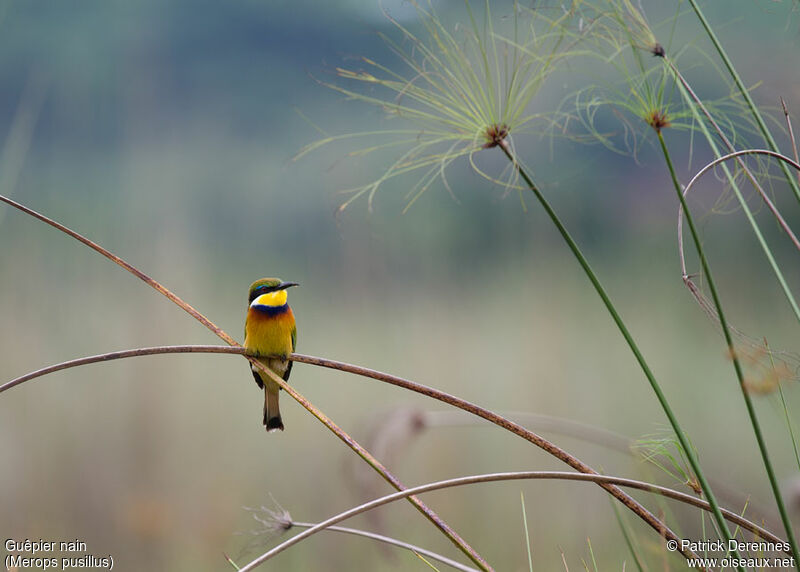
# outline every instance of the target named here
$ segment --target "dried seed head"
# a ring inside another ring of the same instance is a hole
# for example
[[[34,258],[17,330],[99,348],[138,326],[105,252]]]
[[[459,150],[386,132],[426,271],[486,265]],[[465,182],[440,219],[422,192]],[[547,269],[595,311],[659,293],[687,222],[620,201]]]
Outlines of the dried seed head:
[[[669,127],[671,124],[667,113],[659,110],[653,110],[645,117],[645,121],[658,133],[660,133],[662,129]]]
[[[781,360],[779,355],[772,352],[766,345],[766,340],[765,345],[753,347],[744,345],[738,346],[736,350],[728,350],[729,359],[738,359],[744,370],[743,386],[746,391],[751,394],[758,395],[768,395],[779,390],[781,383],[795,380],[795,373],[785,361]]]
[[[698,495],[702,496],[703,493],[702,488],[697,478],[693,476],[686,481],[686,485],[691,489]]]
[[[289,512],[272,499],[276,506],[275,510],[262,506],[258,508],[243,507],[251,514],[253,519],[264,527],[256,531],[252,531],[252,535],[263,535],[272,536],[279,535],[293,527],[293,521]]]
[[[653,56],[658,57],[664,58],[665,56],[665,50],[663,46],[659,43],[657,41],[651,48],[650,50],[653,55]]]
[[[485,134],[484,134],[486,142],[482,147],[486,149],[495,147],[501,144],[501,142],[509,135],[509,127],[505,124],[493,124],[487,128]]]

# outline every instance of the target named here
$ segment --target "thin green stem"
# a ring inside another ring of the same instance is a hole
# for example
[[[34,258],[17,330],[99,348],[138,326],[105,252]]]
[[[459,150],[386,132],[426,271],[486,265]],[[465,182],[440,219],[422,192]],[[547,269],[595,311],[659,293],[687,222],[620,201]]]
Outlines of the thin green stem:
[[[698,108],[714,128],[718,135],[730,152],[735,152],[735,149],[700,99],[671,60],[665,57],[665,62],[669,70],[677,80],[677,84],[682,96],[691,110],[697,124],[700,128],[713,151],[718,158],[722,156],[715,141],[698,112]],[[800,309],[761,231],[749,206],[743,196],[736,181],[727,165],[723,162],[722,169],[770,265],[789,303],[796,318],[800,321]],[[779,224],[797,246],[797,239],[787,225],[767,196],[752,173],[741,158],[737,158],[739,164],[777,219]],[[788,165],[781,163],[784,168],[789,169]]]
[[[225,559],[234,569],[238,571],[241,570],[240,568],[233,559],[228,556],[227,554],[223,553],[223,555]]]
[[[688,0],[727,69],[748,106],[761,132],[772,151],[778,152],[778,147],[760,112],[755,105],[748,91],[739,75],[710,25],[706,19],[696,0]],[[781,168],[794,193],[796,198],[800,203],[800,186],[786,165],[782,163]]]
[[[700,484],[702,490],[709,502],[715,519],[727,541],[731,538],[730,534],[715,496],[701,469],[699,462],[689,441],[655,377],[624,322],[582,252],[545,197],[532,180],[525,169],[519,164],[507,140],[503,140],[499,146],[514,166],[542,206],[583,269],[630,348],[646,377],[679,441],[687,456],[688,461]]]
[[[634,545],[633,541],[622,516],[616,504],[611,503],[612,509],[614,510],[615,516],[628,549],[632,556],[635,564],[639,572],[644,572],[644,568],[637,550]]]
[[[694,242],[706,281],[714,303],[729,352],[731,356],[736,374],[765,468],[796,564],[800,562],[800,555],[790,519],[783,500],[778,483],[756,413],[750,396],[745,384],[744,376],[740,361],[736,354],[731,332],[724,314],[718,292],[711,274],[708,262],[693,219],[687,205],[662,133],[658,131],[658,137],[672,181],[682,208]],[[729,535],[726,525],[722,532]]]
[[[798,446],[792,421],[780,381],[779,380],[778,385],[779,393],[786,423],[789,433],[793,448],[795,459],[798,469],[800,469],[800,451],[798,451]]]
[[[788,408],[780,380],[778,380],[777,384],[786,423],[789,434],[792,444],[796,463],[799,470],[800,468],[800,451],[798,451],[798,446],[792,421]],[[774,361],[770,355],[770,362],[774,370],[775,366]],[[768,348],[766,336],[764,339],[764,345]]]
[[[527,555],[528,560],[529,572],[533,572],[532,553],[528,523],[524,497],[524,493],[520,490],[521,506],[523,519],[524,531]],[[612,502],[612,505],[616,511],[618,506]]]

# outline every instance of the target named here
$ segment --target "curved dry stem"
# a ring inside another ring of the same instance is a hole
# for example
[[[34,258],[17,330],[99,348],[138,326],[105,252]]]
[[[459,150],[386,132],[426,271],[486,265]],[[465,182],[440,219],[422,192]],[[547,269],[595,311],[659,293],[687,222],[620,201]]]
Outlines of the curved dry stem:
[[[52,219],[33,210],[7,197],[0,195],[0,200],[13,207],[61,231],[89,247],[123,268],[143,281],[183,309],[228,344],[233,345],[238,345],[236,341],[197,310],[158,282],[143,272],[98,244]]]
[[[711,511],[710,505],[705,501],[684,493],[649,483],[607,475],[543,471],[494,473],[456,478],[430,483],[372,500],[334,516],[285,541],[241,568],[242,572],[249,571],[281,552],[320,531],[337,523],[377,507],[396,501],[410,494],[419,494],[436,490],[479,483],[516,480],[568,480],[597,483],[603,485],[618,485],[637,489],[657,494],[692,505],[707,511]],[[764,530],[736,514],[723,509],[723,514],[728,520],[752,531],[760,537],[770,542],[784,544],[781,539],[768,531]]]
[[[162,346],[124,350],[80,358],[60,363],[31,372],[0,385],[0,393],[12,388],[20,384],[48,374],[75,367],[126,358],[153,355],[185,353],[214,353],[240,355],[247,355],[245,348],[213,345],[187,345],[183,346]],[[569,420],[521,411],[503,413],[502,417],[524,417],[546,429],[601,445],[626,454],[631,454],[631,440],[627,437],[596,427]],[[350,364],[301,354],[291,354],[288,359],[308,364],[331,368],[381,381],[388,380],[371,375],[373,373],[388,377],[392,376]],[[752,508],[752,501],[731,490],[725,490],[725,496],[734,497],[732,502],[742,502]],[[409,389],[402,378],[396,378],[396,385]],[[724,488],[722,484],[717,483],[714,488]],[[443,411],[435,414],[452,415]],[[454,407],[461,409],[457,403],[451,403]]]
[[[754,175],[741,158],[740,155],[732,154],[727,157],[736,157],[739,165],[742,169],[759,195],[775,218],[781,228],[787,235],[797,250],[800,250],[800,241],[796,236]],[[670,59],[665,58],[665,61],[673,73],[678,79],[711,124],[722,141],[731,153],[735,153],[735,148],[732,143],[726,136],[724,132],[718,124],[689,84]],[[789,122],[790,130],[792,124]],[[780,154],[769,152],[776,155]]]
[[[587,424],[571,419],[523,411],[500,411],[502,416],[514,419],[536,431],[553,433],[560,436],[569,437],[629,456],[634,459],[648,461],[647,456],[635,450],[640,441],[595,425]],[[755,501],[750,494],[728,487],[726,483],[709,478],[712,488],[728,506],[745,506],[752,520],[760,522],[765,526],[774,526],[777,514]],[[483,422],[461,411],[436,411],[426,410],[420,411],[425,429],[431,429],[441,427],[457,427],[474,426]]]
[[[476,572],[476,569],[460,563],[444,556],[440,554],[413,544],[391,537],[360,529],[337,526],[329,526],[324,530],[332,532],[337,532],[367,538],[375,541],[407,550],[425,556],[463,572]],[[313,523],[299,522],[291,520],[291,516],[286,520],[281,519],[277,524],[282,532],[288,531],[292,528],[308,529],[318,525],[320,523]],[[262,523],[267,527],[274,527],[273,522],[253,515],[253,518]],[[266,532],[271,532],[268,528]]]
[[[793,152],[795,161],[800,163],[800,155],[798,151],[797,143],[793,129],[791,118],[787,105],[783,97],[780,97],[782,108],[787,125],[787,129]],[[800,171],[797,175],[798,179],[798,183],[800,184]]]
[[[761,457],[786,534],[795,560],[800,560],[800,554],[790,518],[783,499],[774,469],[757,415],[747,388],[741,361],[735,351],[732,334],[722,308],[720,297],[711,273],[707,258],[695,224],[687,205],[682,186],[678,179],[662,131],[657,131],[658,138],[673,185],[687,221],[697,254],[710,291],[728,351],[730,355]],[[715,516],[728,541],[733,540],[726,528],[719,511],[715,507]],[[734,548],[733,555],[738,559],[738,553]],[[708,498],[714,504],[714,500],[709,493]],[[737,569],[743,570],[742,566],[738,564]],[[781,164],[787,169],[786,164]]]
[[[240,347],[234,339],[199,312],[168,289],[135,267],[106,249],[65,226],[23,205],[0,194],[0,200],[37,219],[65,233],[99,253],[136,276],[176,304],[231,346]],[[347,433],[340,428],[326,415],[286,382],[253,357],[245,355],[246,359],[271,378],[294,399],[322,423],[397,490],[405,490],[404,485],[382,464]],[[413,495],[407,499],[453,543],[469,558],[483,570],[492,570],[491,566],[445,522],[433,511]]]
[[[416,554],[425,556],[463,572],[475,572],[476,569],[462,564],[430,550],[425,549],[419,546],[399,540],[394,538],[363,530],[346,527],[332,526],[326,528],[326,530],[358,536],[371,539],[386,544],[411,551]],[[292,522],[293,526],[305,528],[312,528],[319,523],[312,523]]]
[[[744,155],[765,155],[775,158],[792,167],[800,173],[800,163],[799,163],[780,153],[765,149],[747,149],[729,153],[710,162],[697,172],[687,185],[683,188],[683,195],[685,198],[697,181],[705,174],[716,166],[720,164],[735,158],[737,159]],[[683,241],[683,207],[679,205],[678,218],[678,236],[679,254],[682,272],[685,282],[688,278]]]
[[[164,354],[187,353],[214,353],[246,355],[245,347],[237,346],[197,345],[185,345],[183,346],[164,346],[130,349],[84,357],[48,366],[18,377],[0,385],[0,393],[8,390],[23,383],[48,374],[63,370],[90,364],[133,357]]]
[[[309,402],[284,380],[261,362],[246,356],[263,374],[267,375],[330,429],[356,453],[378,472],[392,486],[399,491],[403,492],[407,488],[384,466],[364,448],[350,436],[339,428],[326,416]],[[426,517],[482,570],[494,570],[464,539],[433,511],[417,497],[413,494],[406,497],[410,503]]]
[[[551,442],[535,433],[493,412],[465,400],[433,388],[383,372],[334,360],[301,354],[293,353],[288,358],[294,361],[355,374],[387,383],[425,395],[466,411],[493,423],[523,438],[582,473],[591,474],[598,474],[594,469]],[[164,346],[155,348],[142,348],[93,356],[59,364],[30,373],[10,381],[0,387],[0,392],[40,376],[71,367],[115,359],[168,352]],[[660,534],[670,540],[681,540],[667,526],[634,499],[612,484],[598,483],[605,489]],[[221,346],[172,346],[182,352],[204,352],[242,354],[260,367],[294,397],[298,399],[296,390],[257,361],[250,355],[245,354],[243,348],[228,348]],[[691,551],[686,550],[684,554],[688,557],[694,557]],[[347,443],[360,455],[355,444]]]
[[[763,118],[741,78],[699,6],[696,0],[689,0],[690,4],[716,50],[746,103],[758,127],[771,150],[777,152],[778,147],[772,135]],[[789,170],[785,163],[781,163],[781,167],[799,203],[800,201],[800,184],[792,178]]]
[[[705,296],[693,279],[694,275],[689,273],[687,267],[683,235],[684,213],[683,207],[679,204],[677,226],[678,249],[682,280],[700,307],[716,325],[720,325],[719,315],[713,305]],[[786,156],[766,149],[744,149],[719,157],[707,164],[699,171],[695,175],[682,191],[684,198],[691,191],[700,178],[719,165],[725,167],[724,162],[734,159],[742,164],[742,155],[764,155],[774,158],[795,169],[800,177],[800,162],[793,160]],[[800,364],[800,357],[791,352],[783,351],[776,351],[768,348],[765,343],[761,343],[734,327],[729,325],[730,330],[736,336],[738,340],[758,353],[764,352],[771,357],[778,357],[787,368],[787,373],[791,367]],[[788,289],[789,288],[770,253],[766,250],[767,258],[773,267],[795,315],[800,319],[800,310]],[[762,240],[760,233],[756,232],[758,239]]]

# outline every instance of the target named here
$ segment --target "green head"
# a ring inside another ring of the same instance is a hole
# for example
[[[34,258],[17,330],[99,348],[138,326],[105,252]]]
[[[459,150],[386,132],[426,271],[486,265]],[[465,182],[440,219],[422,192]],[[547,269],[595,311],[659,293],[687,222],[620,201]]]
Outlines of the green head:
[[[293,286],[297,286],[300,284],[293,282],[284,282],[280,279],[276,278],[263,278],[251,283],[249,290],[248,303],[252,305],[260,296],[269,295],[270,303],[264,305],[275,305],[274,302],[282,300],[284,304],[286,300],[286,295],[285,290]]]

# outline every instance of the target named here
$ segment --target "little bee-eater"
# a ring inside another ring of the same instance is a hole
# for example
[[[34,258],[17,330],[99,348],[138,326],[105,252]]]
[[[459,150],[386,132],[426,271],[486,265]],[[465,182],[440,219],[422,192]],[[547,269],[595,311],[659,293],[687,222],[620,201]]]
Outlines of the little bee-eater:
[[[294,351],[296,344],[296,327],[294,315],[287,302],[287,288],[299,285],[293,282],[284,282],[276,278],[263,278],[250,285],[248,301],[249,305],[246,319],[244,347],[257,354],[276,356],[259,360],[281,378],[288,381],[293,363],[285,358]],[[259,388],[263,388],[265,393],[263,423],[268,432],[284,429],[279,409],[279,385],[251,364],[252,373]]]

